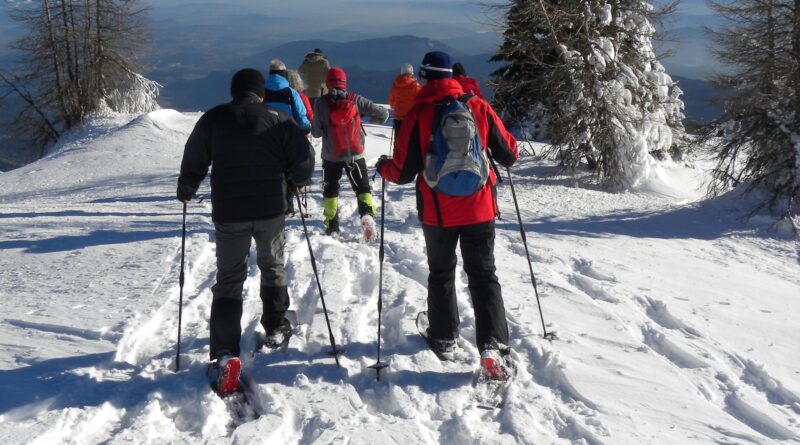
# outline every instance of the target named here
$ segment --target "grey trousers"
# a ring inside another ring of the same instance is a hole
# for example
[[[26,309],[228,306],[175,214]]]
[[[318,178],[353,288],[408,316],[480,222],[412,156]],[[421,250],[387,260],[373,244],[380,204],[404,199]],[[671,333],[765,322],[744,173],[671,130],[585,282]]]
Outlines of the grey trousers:
[[[261,282],[260,295],[263,305],[261,322],[268,334],[283,322],[285,313],[289,306],[289,297],[287,287],[287,278],[283,263],[285,239],[284,231],[285,216],[281,215],[271,219],[258,221],[215,223],[217,268],[216,282],[212,288],[213,298],[210,321],[210,353],[212,360],[222,355],[229,354],[238,356],[241,331],[242,298],[243,286],[247,277],[247,273],[251,239],[255,239],[258,266],[261,273]]]

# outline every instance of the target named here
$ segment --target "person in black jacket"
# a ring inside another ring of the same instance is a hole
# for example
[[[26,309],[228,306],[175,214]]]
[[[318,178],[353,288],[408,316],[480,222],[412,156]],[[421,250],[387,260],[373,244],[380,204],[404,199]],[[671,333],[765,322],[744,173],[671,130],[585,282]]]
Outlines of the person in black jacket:
[[[218,371],[217,390],[222,395],[238,390],[238,384],[243,284],[247,276],[247,261],[252,237],[256,240],[258,266],[261,272],[260,294],[263,304],[261,323],[266,332],[268,345],[281,344],[292,332],[284,316],[289,304],[286,275],[283,264],[284,248],[284,229],[287,187],[304,185],[309,182],[313,171],[315,156],[309,141],[289,117],[263,105],[264,76],[256,69],[244,69],[234,75],[231,82],[231,102],[212,108],[200,118],[186,142],[177,189],[178,200],[185,202],[192,198],[211,166],[212,218],[215,225],[217,266],[216,284],[212,287],[213,297],[210,320],[210,356]]]

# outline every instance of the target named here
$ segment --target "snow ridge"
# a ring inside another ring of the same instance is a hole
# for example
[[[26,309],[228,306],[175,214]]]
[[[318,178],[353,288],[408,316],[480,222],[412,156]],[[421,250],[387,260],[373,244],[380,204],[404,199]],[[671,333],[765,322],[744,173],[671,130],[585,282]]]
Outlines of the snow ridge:
[[[0,433],[11,443],[524,443],[640,444],[645,443],[800,443],[800,407],[795,346],[800,340],[792,315],[798,310],[797,243],[762,235],[762,227],[738,227],[733,235],[714,228],[727,211],[705,203],[675,204],[688,193],[616,194],[572,186],[577,180],[555,174],[551,161],[525,157],[513,168],[547,330],[558,332],[559,340],[545,341],[507,185],[500,185],[498,200],[504,219],[497,221],[496,254],[518,374],[499,411],[474,406],[471,386],[478,363],[467,277],[460,268],[455,277],[461,321],[459,361],[440,363],[417,334],[413,319],[427,306],[427,272],[423,237],[417,225],[413,185],[387,188],[384,279],[383,352],[389,366],[378,383],[369,367],[376,360],[378,246],[353,241],[358,225],[355,195],[343,186],[340,208],[344,237],[326,237],[317,216],[322,210],[319,170],[309,194],[310,234],[337,343],[346,349],[339,369],[327,354],[328,335],[299,219],[287,219],[286,257],[292,303],[300,325],[286,352],[243,354],[252,405],[248,406],[214,396],[207,388],[208,317],[215,274],[215,243],[208,202],[189,205],[183,316],[182,370],[175,372],[181,211],[172,195],[183,144],[197,116],[163,110],[77,138],[47,159],[1,176],[0,218],[8,229],[0,238],[0,297],[9,303],[0,348]],[[252,251],[244,288],[243,351],[252,350],[260,313],[259,274]],[[388,150],[389,127],[366,125],[368,158],[373,160]],[[694,175],[666,170],[661,173],[686,178]]]

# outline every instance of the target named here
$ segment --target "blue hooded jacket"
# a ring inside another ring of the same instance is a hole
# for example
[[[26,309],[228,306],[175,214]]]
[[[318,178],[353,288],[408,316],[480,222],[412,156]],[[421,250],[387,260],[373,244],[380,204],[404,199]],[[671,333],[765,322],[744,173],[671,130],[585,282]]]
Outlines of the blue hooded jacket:
[[[311,125],[307,118],[305,105],[296,91],[290,87],[287,79],[278,74],[271,74],[267,77],[264,104],[293,117],[296,124],[303,130],[310,131]]]

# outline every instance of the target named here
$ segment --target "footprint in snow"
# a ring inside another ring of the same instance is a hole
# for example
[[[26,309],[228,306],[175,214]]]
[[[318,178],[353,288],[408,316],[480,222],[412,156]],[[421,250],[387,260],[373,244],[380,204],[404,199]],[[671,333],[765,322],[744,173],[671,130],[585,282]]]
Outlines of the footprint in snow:
[[[638,302],[645,307],[647,316],[653,321],[664,328],[674,330],[679,330],[688,335],[703,339],[703,335],[697,330],[689,326],[669,312],[665,303],[659,300],[653,299],[649,297],[637,298]]]
[[[610,273],[604,272],[594,265],[592,261],[587,259],[578,258],[573,260],[573,269],[583,275],[600,281],[617,282],[616,277]]]

